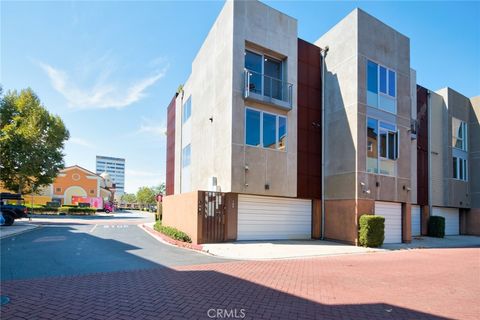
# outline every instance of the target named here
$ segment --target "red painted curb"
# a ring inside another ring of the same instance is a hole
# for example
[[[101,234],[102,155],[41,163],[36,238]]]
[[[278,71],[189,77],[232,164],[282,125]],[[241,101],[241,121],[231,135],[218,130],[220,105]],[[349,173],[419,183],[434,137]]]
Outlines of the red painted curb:
[[[188,243],[174,239],[147,226],[143,224],[142,225],[142,226],[146,231],[155,236],[159,237],[163,240],[171,244],[176,246],[190,249],[199,251],[203,251],[203,246],[199,244]]]

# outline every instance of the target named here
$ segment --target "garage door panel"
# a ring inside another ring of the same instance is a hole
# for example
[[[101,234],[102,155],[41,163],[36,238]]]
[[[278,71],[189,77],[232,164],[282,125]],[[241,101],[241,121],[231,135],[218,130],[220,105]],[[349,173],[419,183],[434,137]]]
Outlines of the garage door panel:
[[[436,216],[441,216],[445,218],[445,235],[458,235],[459,233],[459,212],[458,208],[433,207],[433,215]]]
[[[412,236],[420,236],[421,234],[421,210],[419,205],[412,205],[411,208],[411,232]]]
[[[243,195],[239,195],[238,212],[238,240],[263,240],[286,239],[309,239],[311,236],[311,201],[307,200],[291,198],[281,198]]]
[[[380,202],[376,201],[375,204],[375,215],[383,216],[385,219],[385,238],[384,243],[402,243],[402,216],[401,205],[400,203],[386,202]]]

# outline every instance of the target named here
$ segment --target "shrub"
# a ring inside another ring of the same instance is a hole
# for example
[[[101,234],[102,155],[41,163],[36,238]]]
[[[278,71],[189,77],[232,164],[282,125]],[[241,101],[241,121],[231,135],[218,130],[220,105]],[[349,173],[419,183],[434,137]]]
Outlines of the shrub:
[[[190,237],[185,233],[175,228],[167,226],[162,226],[161,221],[157,221],[154,226],[155,230],[164,234],[176,240],[177,240],[190,243],[192,242]]]
[[[428,222],[428,234],[429,236],[434,237],[443,238],[445,234],[445,218],[440,216],[430,216]]]
[[[383,216],[374,215],[370,215],[366,214],[361,216],[359,220],[359,241],[360,245],[367,247],[380,247],[383,243],[384,239],[385,219]]]
[[[27,207],[28,211],[32,213],[36,213],[51,212],[57,212],[58,210],[58,208],[56,207],[47,207],[43,206],[37,207],[39,206],[34,206],[33,208],[29,207]]]
[[[96,208],[87,208],[73,207],[69,207],[66,206],[59,208],[58,211],[63,213],[70,214],[87,214],[85,215],[91,214],[95,214],[97,210]]]

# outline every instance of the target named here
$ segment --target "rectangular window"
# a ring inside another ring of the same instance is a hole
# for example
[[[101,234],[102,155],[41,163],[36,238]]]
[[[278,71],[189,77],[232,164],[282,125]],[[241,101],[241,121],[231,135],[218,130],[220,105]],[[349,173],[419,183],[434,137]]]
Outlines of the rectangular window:
[[[182,122],[183,123],[184,123],[190,118],[191,114],[191,97],[189,97],[183,105]]]
[[[367,105],[384,110],[385,111],[396,114],[396,72],[386,67],[373,62],[367,59]]]
[[[379,82],[380,88],[380,92],[387,94],[387,70],[385,67],[381,66],[379,68],[379,76],[380,84]]]
[[[467,159],[462,158],[458,157],[452,157],[453,163],[453,178],[459,180],[468,181],[468,174],[467,170],[468,164]]]
[[[372,61],[368,61],[367,64],[367,90],[373,93],[378,93],[378,65]]]
[[[245,53],[245,68],[250,71],[250,91],[258,94],[262,94],[262,80],[263,64],[263,60],[262,55],[246,50]]]
[[[283,82],[284,72],[283,73],[284,65],[284,61],[280,60],[261,54],[246,50],[245,51],[245,69],[248,70],[249,80],[248,84],[250,92],[280,100],[285,101],[286,97],[286,88]]]
[[[388,79],[388,89],[389,87],[388,94],[392,97],[396,97],[396,75],[394,71],[390,70],[388,72],[389,76]]]
[[[282,61],[267,57],[265,57],[264,60],[264,95],[270,97],[280,100],[282,100]]]
[[[271,149],[286,150],[287,124],[287,118],[285,117],[248,108],[246,110],[245,133],[245,144],[251,146],[260,147]]]
[[[246,144],[252,146],[260,146],[260,121],[261,113],[258,111],[250,109],[246,109],[246,128],[245,126],[246,134]]]
[[[184,168],[189,166],[191,162],[191,145],[189,144],[183,148],[182,153],[182,167]]]
[[[384,174],[389,175],[395,175],[396,161],[398,157],[398,131],[395,125],[377,120],[372,118],[367,118],[367,164],[366,168],[367,172]]]
[[[281,150],[285,150],[286,144],[287,124],[287,118],[282,116],[280,116],[278,117],[279,121],[278,140],[278,148]]]
[[[376,119],[368,118],[367,125],[367,172],[374,173],[378,173],[378,122]]]
[[[452,147],[454,147],[460,149],[464,151],[467,151],[467,124],[464,122],[456,118],[452,118]]]
[[[276,149],[276,142],[277,138],[276,129],[276,116],[271,114],[265,113],[263,113],[263,147],[265,148]]]

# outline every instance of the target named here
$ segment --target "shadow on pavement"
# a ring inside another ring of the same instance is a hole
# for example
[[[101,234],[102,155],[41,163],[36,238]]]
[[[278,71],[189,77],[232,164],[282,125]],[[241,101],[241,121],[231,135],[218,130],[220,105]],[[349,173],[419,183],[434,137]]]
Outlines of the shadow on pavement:
[[[2,260],[2,277],[1,294],[10,297],[10,302],[1,308],[1,319],[27,318],[66,319],[86,318],[91,319],[201,319],[224,318],[267,319],[444,319],[437,316],[385,303],[361,304],[324,304],[284,292],[295,287],[295,283],[291,283],[284,291],[275,289],[215,271],[178,271],[143,258],[133,253],[139,248],[119,241],[101,238],[70,228],[55,228],[45,237],[32,230],[28,243],[1,242],[2,259],[8,258],[7,265]],[[15,278],[4,273],[4,269],[11,273],[20,272],[26,267],[34,277],[46,277],[50,274],[59,274],[47,271],[61,268],[78,273],[94,270],[98,273],[65,277],[53,277],[30,280],[2,281],[6,278]],[[36,256],[25,254],[27,245],[32,250],[38,251]],[[191,253],[177,248],[179,256]],[[82,244],[79,249],[66,243]],[[51,255],[52,259],[41,259],[42,255]]]

